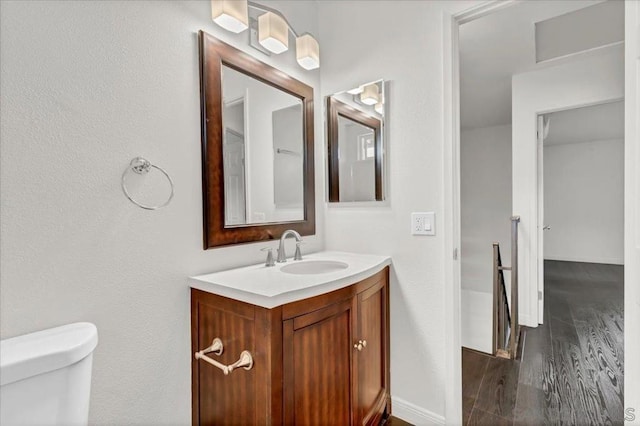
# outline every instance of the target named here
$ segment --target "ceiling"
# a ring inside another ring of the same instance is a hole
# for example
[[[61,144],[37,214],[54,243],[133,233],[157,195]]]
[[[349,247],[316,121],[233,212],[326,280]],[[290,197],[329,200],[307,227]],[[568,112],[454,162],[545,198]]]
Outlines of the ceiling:
[[[544,116],[550,120],[548,135],[544,141],[544,146],[577,143],[591,141],[624,139],[624,101],[603,104],[587,107],[556,112]]]
[[[535,62],[535,23],[544,20],[602,2],[602,0],[538,0],[532,1],[520,2],[484,17],[465,24],[460,27],[460,82],[461,104],[461,127],[465,129],[511,124],[511,83],[512,75],[546,66]]]

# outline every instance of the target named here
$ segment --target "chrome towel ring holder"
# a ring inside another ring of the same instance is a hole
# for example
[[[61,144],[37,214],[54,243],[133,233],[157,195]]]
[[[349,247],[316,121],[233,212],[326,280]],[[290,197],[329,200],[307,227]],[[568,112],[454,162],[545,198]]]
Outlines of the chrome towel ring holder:
[[[143,157],[135,157],[130,163],[123,173],[121,179],[121,183],[122,189],[125,195],[131,202],[140,207],[147,210],[154,210],[162,208],[168,205],[171,201],[174,195],[174,184],[168,173],[162,168],[151,163]],[[156,206],[151,206],[140,203],[134,199],[127,189],[126,184],[126,177],[130,170],[139,175],[147,174],[153,167],[154,168],[163,173],[169,182],[171,190],[169,197],[164,203]]]

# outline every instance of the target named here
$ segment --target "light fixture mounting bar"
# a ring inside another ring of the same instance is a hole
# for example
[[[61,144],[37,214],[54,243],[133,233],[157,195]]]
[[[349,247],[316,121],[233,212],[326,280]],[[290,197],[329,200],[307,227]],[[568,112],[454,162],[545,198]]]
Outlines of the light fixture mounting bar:
[[[296,32],[287,19],[281,12],[276,9],[260,4],[256,3],[252,1],[247,2],[249,8],[266,12],[271,12],[278,15],[284,20],[287,25],[289,31],[294,37],[298,38],[300,35]]]

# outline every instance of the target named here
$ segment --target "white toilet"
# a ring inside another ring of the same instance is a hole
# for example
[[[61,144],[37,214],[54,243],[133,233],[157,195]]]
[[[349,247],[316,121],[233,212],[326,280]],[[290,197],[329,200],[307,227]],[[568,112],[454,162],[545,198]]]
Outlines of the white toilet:
[[[98,342],[97,328],[92,323],[75,323],[0,341],[0,422],[1,426],[26,425],[87,425],[88,419],[92,365],[92,354]]]

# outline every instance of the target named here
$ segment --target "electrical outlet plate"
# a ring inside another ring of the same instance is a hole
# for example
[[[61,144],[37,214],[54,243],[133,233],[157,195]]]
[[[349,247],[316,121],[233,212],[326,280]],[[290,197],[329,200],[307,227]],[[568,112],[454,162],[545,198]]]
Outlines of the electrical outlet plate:
[[[435,235],[435,212],[413,212],[411,215],[411,235]]]

